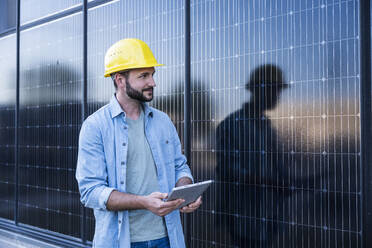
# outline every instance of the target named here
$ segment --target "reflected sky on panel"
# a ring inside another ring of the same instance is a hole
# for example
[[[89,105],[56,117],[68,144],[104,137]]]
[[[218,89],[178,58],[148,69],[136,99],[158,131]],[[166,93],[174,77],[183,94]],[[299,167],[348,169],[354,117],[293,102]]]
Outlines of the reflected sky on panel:
[[[358,1],[227,1],[207,0],[191,2],[192,130],[192,169],[197,181],[215,178],[217,182],[207,196],[212,202],[205,204],[193,220],[192,229],[192,246],[216,245],[223,247],[235,246],[242,247],[317,247],[361,247],[360,193],[360,168],[359,153],[360,149],[359,108],[360,95],[359,66]],[[260,79],[255,87],[246,87],[252,83],[252,76]],[[271,77],[278,70],[284,72],[280,79]],[[266,65],[274,65],[276,69],[265,72]],[[262,70],[262,74],[253,74],[256,69]]]
[[[80,237],[81,210],[78,190],[75,175],[78,135],[80,129],[82,93],[81,91],[83,54],[82,31],[83,33],[82,17],[80,13],[22,31],[20,35],[21,48],[20,53],[20,91],[19,136],[19,209],[18,214],[19,222],[56,232],[76,237]]]

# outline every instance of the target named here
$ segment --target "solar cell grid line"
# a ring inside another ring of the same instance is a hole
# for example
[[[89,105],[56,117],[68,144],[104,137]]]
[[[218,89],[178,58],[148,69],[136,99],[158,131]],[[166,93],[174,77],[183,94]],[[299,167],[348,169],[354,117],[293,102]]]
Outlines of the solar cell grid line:
[[[348,159],[347,164],[347,168],[348,168],[347,172],[348,176],[347,180],[348,182],[347,184],[348,190],[346,191],[351,192],[350,183],[351,185],[350,168],[350,159]],[[341,225],[344,226],[346,221],[347,222],[350,223],[351,217],[350,215],[347,220],[342,220],[342,221]],[[347,66],[346,70],[346,74],[349,75],[350,74],[349,65],[346,61]],[[347,113],[350,113],[350,101],[348,101],[347,104]],[[350,135],[348,135],[347,140],[347,147],[350,147]],[[347,129],[350,130],[350,118],[347,117],[348,123],[347,122],[348,126]],[[349,48],[347,45],[346,52],[347,56],[350,57],[349,52]],[[349,11],[350,10],[346,9],[346,16],[349,20]],[[350,84],[348,82],[346,86],[347,87],[346,91],[350,92],[349,88]],[[351,203],[350,205],[351,200],[349,198],[348,201],[348,207],[350,210]],[[348,35],[349,31],[349,29],[347,26],[346,28],[346,32]],[[341,214],[344,215],[344,213]]]
[[[344,179],[343,181],[344,174],[343,172],[344,162],[342,159],[340,165],[342,167],[341,172],[341,185],[344,185]],[[338,212],[341,212],[341,215],[344,215],[344,205],[342,205],[341,209],[335,209],[335,215],[336,217]],[[343,137],[341,137],[341,151],[343,151],[344,144],[343,143]],[[337,238],[336,237],[334,241],[336,246],[339,246],[339,243]],[[342,62],[343,58],[341,58],[341,62],[339,66],[339,70],[342,71]],[[337,220],[335,216],[334,221],[335,226],[339,225]],[[344,243],[344,236],[342,232],[341,242],[341,246],[343,241]],[[339,3],[338,10],[340,13],[341,11],[341,3]],[[343,109],[341,104],[341,112],[344,113],[346,112],[344,108]],[[339,24],[335,24],[340,27],[339,28],[341,31],[341,22],[337,23]],[[341,98],[341,102],[345,101],[342,95],[341,94],[340,100]],[[344,202],[343,194],[341,194],[341,201]],[[336,164],[335,162],[334,165],[334,170],[337,171]],[[341,92],[342,92],[343,84],[342,85],[340,81]],[[341,40],[339,44],[340,50],[342,49],[341,44]],[[336,188],[337,186],[337,179],[336,177],[335,184],[334,182]],[[330,216],[330,207],[328,207],[328,213]],[[341,120],[341,128],[342,130],[342,125],[343,123]],[[341,222],[343,222],[343,219],[341,219]],[[337,200],[337,195],[335,197]],[[341,226],[343,227],[342,223]],[[347,15],[346,18],[347,20]]]

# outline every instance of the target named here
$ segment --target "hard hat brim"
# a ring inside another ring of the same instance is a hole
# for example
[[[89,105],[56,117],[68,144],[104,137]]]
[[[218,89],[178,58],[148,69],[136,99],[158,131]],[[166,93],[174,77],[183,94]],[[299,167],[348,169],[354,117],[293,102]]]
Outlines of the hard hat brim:
[[[164,66],[164,64],[149,64],[141,66],[137,65],[132,67],[130,66],[119,66],[110,70],[105,72],[104,77],[110,77],[111,75],[111,74],[122,71],[132,69],[149,68],[153,67]]]

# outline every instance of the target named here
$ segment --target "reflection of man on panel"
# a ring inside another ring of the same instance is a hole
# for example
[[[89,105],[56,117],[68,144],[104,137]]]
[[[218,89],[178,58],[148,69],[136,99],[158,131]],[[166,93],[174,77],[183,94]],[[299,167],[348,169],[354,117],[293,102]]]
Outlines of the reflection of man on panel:
[[[114,81],[116,93],[108,104],[89,116],[82,126],[79,141],[79,151],[76,177],[78,181],[81,195],[81,200],[86,206],[94,209],[96,224],[93,247],[185,247],[179,211],[175,209],[185,200],[181,199],[167,202],[163,201],[173,187],[192,183],[192,177],[189,168],[186,163],[186,158],[182,155],[180,141],[174,125],[166,114],[149,106],[145,102],[152,101],[153,95],[155,66],[159,66],[147,44],[137,39],[124,39],[114,44],[107,52],[105,58],[105,76],[111,76]],[[188,213],[197,209],[201,203],[201,198],[180,210]]]
[[[250,80],[245,87],[252,92],[252,100],[244,105],[241,109],[229,115],[217,128],[217,154],[218,164],[216,170],[219,180],[223,182],[218,212],[228,215],[225,225],[227,225],[231,235],[237,246],[246,247],[269,247],[278,230],[278,216],[282,210],[285,194],[282,183],[286,181],[282,154],[278,150],[278,141],[275,129],[272,128],[270,120],[265,115],[265,111],[272,109],[277,105],[282,89],[286,87],[281,70],[278,66],[267,64],[257,68],[251,73]]]

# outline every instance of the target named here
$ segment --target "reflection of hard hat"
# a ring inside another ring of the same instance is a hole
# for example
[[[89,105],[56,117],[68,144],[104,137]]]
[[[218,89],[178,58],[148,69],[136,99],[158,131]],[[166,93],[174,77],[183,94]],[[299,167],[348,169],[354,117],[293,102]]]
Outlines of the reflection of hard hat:
[[[158,64],[153,54],[150,49],[146,43],[138,39],[129,38],[121,40],[112,45],[107,51],[105,57],[105,71],[104,76],[109,77],[113,73],[130,69],[141,68],[145,68],[158,66],[162,66],[162,64]]]
[[[246,89],[253,90],[253,89],[258,87],[259,86],[275,86],[279,88],[279,89],[283,89],[288,87],[287,83],[285,82],[283,73],[280,67],[272,64],[265,64],[260,66],[256,67],[250,75],[250,77],[249,81],[246,85]]]

